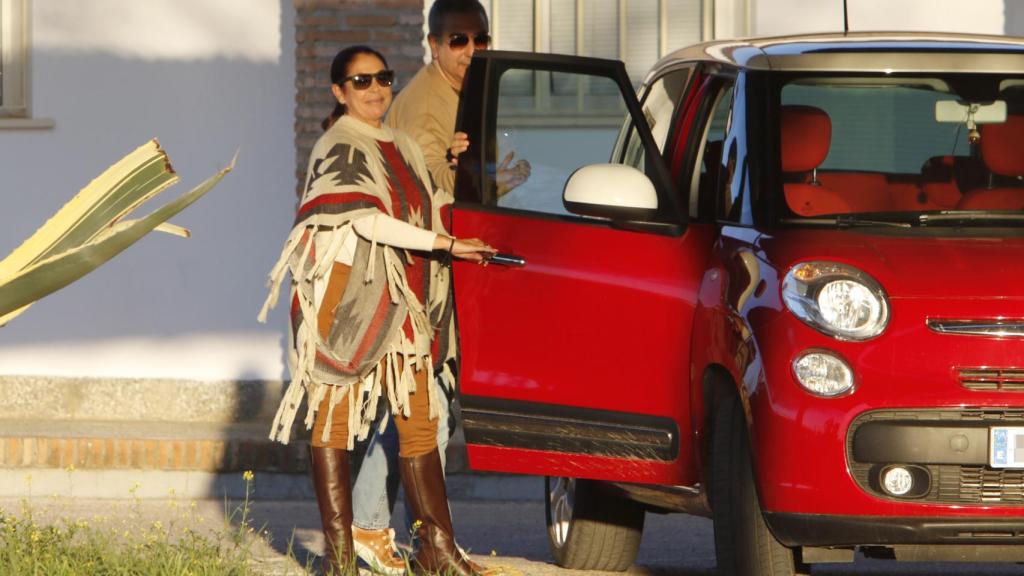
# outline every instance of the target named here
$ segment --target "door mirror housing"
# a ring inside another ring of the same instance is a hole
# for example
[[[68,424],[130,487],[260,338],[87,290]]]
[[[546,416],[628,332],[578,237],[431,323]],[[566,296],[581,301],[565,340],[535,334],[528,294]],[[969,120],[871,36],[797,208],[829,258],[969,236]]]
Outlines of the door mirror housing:
[[[585,166],[574,172],[567,181],[563,193],[563,204],[570,212],[585,216],[607,218],[616,221],[646,221],[656,219],[658,212],[658,197],[654,184],[644,173],[633,167],[619,164],[595,164]]]

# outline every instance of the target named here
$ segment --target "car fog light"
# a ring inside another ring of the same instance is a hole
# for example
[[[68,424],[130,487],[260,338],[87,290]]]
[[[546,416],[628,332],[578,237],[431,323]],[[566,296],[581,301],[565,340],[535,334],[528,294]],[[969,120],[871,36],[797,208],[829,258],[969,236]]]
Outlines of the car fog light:
[[[821,396],[830,397],[841,395],[852,389],[854,384],[853,372],[843,360],[831,353],[820,351],[813,351],[802,354],[793,361],[793,371],[798,382],[811,393]]]
[[[901,466],[895,466],[888,469],[883,473],[882,484],[885,491],[894,496],[902,496],[908,494],[914,486],[913,476],[909,470]]]

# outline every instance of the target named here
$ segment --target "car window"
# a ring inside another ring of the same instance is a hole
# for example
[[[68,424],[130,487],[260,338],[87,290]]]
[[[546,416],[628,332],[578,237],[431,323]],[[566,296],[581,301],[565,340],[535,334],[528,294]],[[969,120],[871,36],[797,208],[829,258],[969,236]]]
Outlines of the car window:
[[[645,118],[659,151],[663,153],[677,107],[694,70],[692,66],[668,72],[653,82],[643,96],[642,107]],[[622,163],[643,170],[645,158],[644,149],[630,118],[629,125],[625,136]]]
[[[614,80],[605,77],[571,73],[512,69],[503,74],[498,85],[495,154],[495,165],[489,168],[498,182],[497,207],[567,216],[571,216],[562,204],[562,192],[569,177],[582,166],[609,162],[621,128],[628,114],[620,89]],[[522,182],[516,181],[516,170],[521,170],[520,176],[528,174]],[[524,90],[524,86],[543,87],[539,90]]]
[[[704,129],[704,134],[696,159],[697,165],[692,172],[690,214],[696,218],[699,211],[699,204],[703,198],[706,206],[718,206],[717,217],[721,218],[729,213],[733,202],[727,182],[730,174],[724,173],[734,168],[734,164],[730,165],[728,157],[723,158],[724,146],[729,130],[733,96],[733,85],[731,79],[717,82],[716,89],[710,91],[706,97],[711,103],[709,118]]]
[[[1024,79],[996,74],[950,74],[927,75],[830,76],[822,75],[795,76],[781,84],[779,95],[779,170],[781,185],[775,188],[784,217],[817,219],[839,215],[870,214],[873,220],[887,219],[918,223],[922,214],[950,211],[1024,211],[1024,185],[1019,136],[1024,127]]]

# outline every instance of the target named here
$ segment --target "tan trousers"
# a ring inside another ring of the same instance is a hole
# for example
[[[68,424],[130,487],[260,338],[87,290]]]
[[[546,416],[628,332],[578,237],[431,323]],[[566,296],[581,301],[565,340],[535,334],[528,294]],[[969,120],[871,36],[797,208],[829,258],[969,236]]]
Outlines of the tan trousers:
[[[401,415],[392,415],[399,435],[399,453],[401,457],[413,457],[427,454],[437,448],[437,422],[429,420],[429,391],[431,369],[427,367],[414,372],[417,391],[409,396],[411,416],[407,418]],[[348,398],[347,393],[333,412],[329,437],[327,443],[321,440],[329,409],[329,394],[324,398],[317,412],[312,432],[312,446],[345,449],[348,444]],[[352,268],[339,263],[334,263],[325,294],[318,311],[318,329],[322,337],[326,337],[333,320],[334,311],[340,301]],[[400,361],[399,370],[403,369]]]

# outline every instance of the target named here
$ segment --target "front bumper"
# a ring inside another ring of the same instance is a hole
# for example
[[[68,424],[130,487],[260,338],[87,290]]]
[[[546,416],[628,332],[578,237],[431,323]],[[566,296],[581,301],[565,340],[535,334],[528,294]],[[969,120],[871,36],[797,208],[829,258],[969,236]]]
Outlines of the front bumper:
[[[783,545],[824,547],[841,546],[886,546],[916,544],[933,545],[1013,545],[1024,544],[1024,518],[1018,517],[1001,519],[991,518],[877,517],[855,517],[790,513],[764,512],[765,519],[773,534]]]
[[[849,429],[847,440],[847,457],[851,474],[860,488],[874,496],[894,501],[975,506],[1024,506],[1024,468],[994,468],[989,465],[989,432],[992,426],[1024,426],[1024,411],[1001,409],[941,410],[882,410],[865,413],[855,419]],[[920,477],[928,484],[907,497],[892,497],[880,488],[880,476],[885,467],[892,464],[909,465],[920,471]]]

